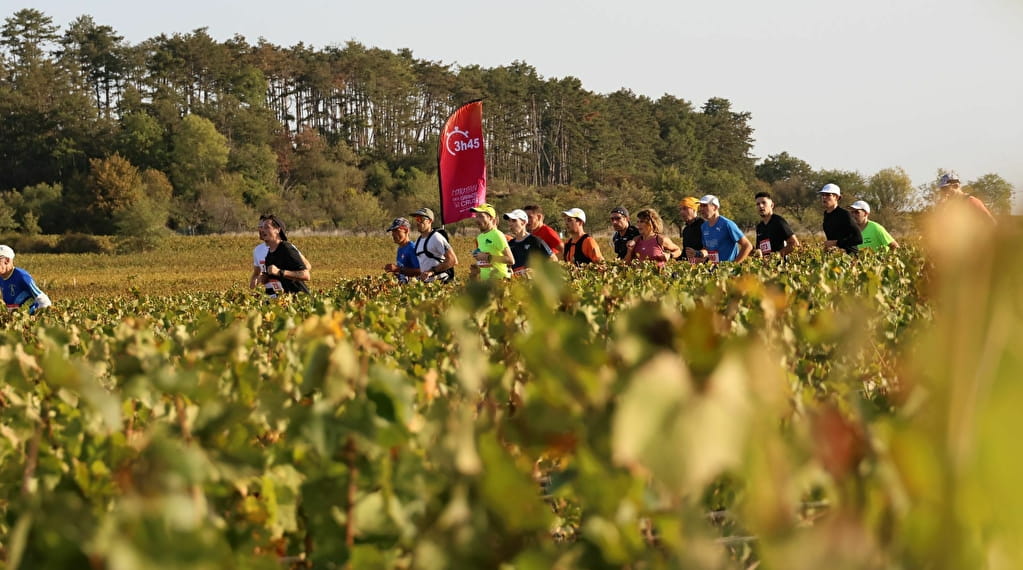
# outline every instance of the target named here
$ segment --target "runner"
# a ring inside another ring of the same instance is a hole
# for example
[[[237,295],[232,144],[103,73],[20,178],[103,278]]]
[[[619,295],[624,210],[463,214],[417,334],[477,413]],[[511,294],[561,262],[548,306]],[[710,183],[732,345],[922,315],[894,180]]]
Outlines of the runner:
[[[268,229],[271,223],[269,220],[272,215],[261,215],[257,229],[259,237],[262,241],[254,247],[253,254],[253,270],[249,284],[250,288],[257,288],[260,284],[260,277],[266,270],[266,256],[269,251],[269,247],[266,242],[269,235]],[[301,259],[307,270],[311,271],[311,264],[296,246],[295,248],[299,253]]]
[[[475,219],[480,232],[477,238],[477,248],[473,253],[479,272],[479,277],[484,280],[491,279],[506,279],[511,276],[509,266],[513,264],[515,260],[504,234],[497,229],[496,210],[492,205],[485,203],[469,209],[476,214]]]
[[[992,224],[996,223],[995,219],[984,203],[979,199],[974,196],[967,194],[962,190],[958,174],[954,170],[942,175],[938,184],[938,196],[940,201],[946,203],[952,203],[957,202],[967,204],[984,219]]]
[[[420,234],[415,243],[415,250],[420,270],[417,275],[425,282],[431,282],[435,281],[448,282],[454,278],[454,268],[458,262],[456,254],[444,234],[439,230],[432,230],[434,215],[432,209],[424,207],[410,214]]]
[[[628,249],[627,244],[635,240],[640,234],[639,229],[630,223],[629,213],[626,208],[620,206],[610,210],[610,222],[614,232],[612,235],[612,245],[618,259],[625,260],[628,253]]]
[[[530,204],[523,208],[528,217],[526,228],[527,231],[536,236],[545,242],[551,250],[555,256],[560,256],[562,252],[563,244],[561,239],[557,232],[552,228],[544,223],[544,213],[541,207],[535,204]]]
[[[13,261],[15,254],[12,248],[6,245],[0,245],[0,284],[3,288],[2,296],[7,308],[12,311],[31,301],[28,314],[33,315],[38,311],[51,306],[51,301],[47,295],[39,289],[31,275],[26,270],[15,267]]]
[[[527,232],[528,215],[523,209],[516,209],[511,212],[503,214],[503,218],[507,221],[510,237],[508,244],[514,256],[514,262],[512,266],[512,272],[514,276],[523,276],[528,275],[530,265],[541,263],[543,259],[558,260],[550,248],[544,241],[535,235]]]
[[[656,263],[659,268],[663,268],[666,261],[682,254],[682,249],[666,236],[662,235],[663,227],[663,222],[659,214],[654,209],[645,209],[637,212],[637,225],[640,235],[627,243],[627,255],[624,260],[629,263],[635,260],[644,261],[648,260]]]
[[[769,192],[758,192],[755,197],[757,207],[761,220],[756,226],[756,237],[757,247],[754,254],[761,257],[777,252],[782,256],[786,256],[799,246],[799,241],[786,220],[781,216],[774,213],[774,201]]]
[[[698,215],[699,203],[695,197],[686,197],[680,201],[679,208],[679,213],[684,225],[681,232],[682,240],[682,245],[686,259],[691,263],[697,263],[703,261],[699,256],[699,251],[703,249],[702,234],[702,227],[704,220]]]
[[[603,262],[604,258],[595,239],[585,232],[586,213],[580,208],[572,208],[563,212],[563,221],[569,236],[565,242],[562,256],[562,260],[577,265],[583,265],[595,262]]]
[[[862,242],[862,236],[851,215],[848,211],[838,205],[841,195],[841,188],[836,184],[828,183],[818,192],[824,210],[823,227],[826,238],[824,249],[829,250],[839,248],[853,255],[857,254],[857,248]]]
[[[877,223],[868,219],[871,212],[871,208],[867,202],[860,200],[850,205],[850,211],[856,224],[860,231],[863,241],[860,247],[877,251],[883,251],[889,249],[895,250],[900,246],[884,227]]]
[[[266,224],[265,231],[267,236],[265,242],[268,248],[265,258],[265,271],[259,276],[259,283],[263,285],[268,295],[275,297],[284,293],[309,293],[305,282],[310,279],[310,272],[303,261],[303,257],[294,245],[289,242],[285,232],[286,228],[283,222],[273,215],[265,217]]]
[[[398,245],[395,263],[389,263],[384,266],[384,271],[395,274],[400,283],[407,283],[410,277],[419,273],[419,264],[414,245],[410,239],[411,224],[406,218],[400,217],[394,219],[386,231],[390,232],[393,242]]]
[[[753,248],[751,243],[733,221],[719,214],[720,203],[717,197],[712,195],[704,195],[699,202],[699,212],[705,222],[701,227],[703,247],[698,256],[714,263],[725,261],[741,262],[750,254]]]

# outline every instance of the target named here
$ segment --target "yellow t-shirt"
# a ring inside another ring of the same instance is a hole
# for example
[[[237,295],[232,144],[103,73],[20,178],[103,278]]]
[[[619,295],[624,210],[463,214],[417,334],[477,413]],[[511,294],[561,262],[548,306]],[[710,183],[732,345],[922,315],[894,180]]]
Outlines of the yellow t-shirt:
[[[496,261],[503,259],[503,253],[508,247],[506,236],[495,227],[491,230],[477,235],[477,247],[480,251],[491,255],[492,261],[488,263],[480,262],[476,262],[480,269],[480,275],[481,279],[504,279],[509,277],[508,265],[502,261]]]

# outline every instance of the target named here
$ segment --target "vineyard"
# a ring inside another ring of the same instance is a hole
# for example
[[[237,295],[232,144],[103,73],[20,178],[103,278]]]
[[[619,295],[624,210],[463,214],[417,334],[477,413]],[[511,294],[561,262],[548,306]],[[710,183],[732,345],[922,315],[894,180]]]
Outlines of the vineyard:
[[[528,282],[401,286],[381,275],[319,283],[313,295],[267,301],[242,288],[248,271],[242,256],[236,289],[152,294],[139,285],[118,296],[68,298],[34,318],[21,310],[4,316],[0,354],[0,553],[8,568],[695,568],[1011,568],[1023,565],[1023,463],[1017,450],[1023,406],[1022,265],[1012,239],[975,234],[972,244],[945,243],[954,222],[921,246],[857,258],[807,249],[789,257],[713,267],[670,265],[666,272],[615,264],[583,270],[544,265]]]

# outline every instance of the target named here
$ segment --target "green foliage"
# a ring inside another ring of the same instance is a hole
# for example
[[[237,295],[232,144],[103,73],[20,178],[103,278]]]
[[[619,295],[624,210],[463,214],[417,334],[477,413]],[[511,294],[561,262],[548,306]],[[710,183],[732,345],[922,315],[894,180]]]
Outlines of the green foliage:
[[[997,174],[989,173],[967,183],[964,190],[980,199],[988,206],[992,213],[999,214],[1007,214],[1011,213],[1012,202],[1016,191],[1013,185]]]
[[[241,174],[247,181],[247,189],[244,193],[245,201],[249,204],[255,204],[268,195],[273,193],[277,188],[278,183],[277,174],[277,156],[268,145],[255,145],[246,144],[231,149],[228,168],[232,171]]]
[[[0,243],[6,244],[13,248],[16,253],[49,253],[53,251],[55,241],[54,236],[45,236],[29,235],[22,232],[12,234],[0,235]]]
[[[22,230],[27,233],[40,233],[46,230],[51,230],[57,226],[57,221],[62,203],[63,188],[59,184],[53,185],[43,183],[27,187],[18,192],[5,193],[5,202],[14,207]]]
[[[387,214],[383,209],[378,199],[372,196],[354,189],[349,188],[340,192],[339,198],[341,209],[338,213],[338,218],[341,222],[341,226],[348,230],[369,232],[378,231],[388,223]]]
[[[866,200],[871,206],[870,218],[890,229],[898,228],[903,225],[903,215],[911,201],[914,190],[911,179],[905,171],[898,167],[881,170],[869,178],[865,192],[857,197]]]
[[[759,221],[753,202],[752,196],[756,193],[749,191],[750,185],[748,181],[730,171],[712,169],[707,171],[700,179],[698,185],[699,194],[712,194],[718,197],[721,203],[721,214],[733,220],[741,227],[750,227]]]
[[[113,250],[109,240],[103,237],[77,233],[70,233],[61,236],[57,241],[54,247],[55,253],[107,253]]]
[[[89,209],[96,223],[110,220],[126,211],[131,209],[145,197],[145,190],[141,174],[136,167],[118,154],[104,159],[90,159],[91,164],[88,186],[92,194]],[[96,226],[95,231],[102,234],[109,234],[112,228],[105,226]]]
[[[227,165],[230,150],[227,140],[208,119],[195,115],[186,115],[180,122],[172,136],[171,156],[172,162],[170,175],[177,193],[194,199],[199,193],[201,186],[217,179]]]
[[[15,219],[16,210],[6,200],[2,199],[8,197],[14,192],[7,192],[0,196],[0,232],[11,232],[20,228],[20,224]]]
[[[781,181],[796,179],[807,180],[811,178],[813,173],[812,167],[806,162],[785,152],[778,154],[770,155],[754,168],[757,178],[771,184]]]
[[[62,190],[62,196],[44,211],[33,206],[19,209],[9,222],[0,212],[0,226],[40,232],[114,231],[109,203],[89,180],[93,161],[123,157],[141,172],[157,169],[173,181],[175,201],[171,212],[175,229],[191,234],[234,226],[247,209],[291,209],[300,228],[335,228],[347,225],[338,209],[348,188],[375,197],[390,214],[406,210],[405,199],[421,204],[436,173],[438,132],[454,107],[474,98],[486,98],[484,120],[490,188],[509,188],[508,203],[572,201],[602,210],[610,202],[630,202],[632,209],[653,204],[670,217],[681,192],[695,183],[702,192],[753,194],[768,183],[779,207],[803,228],[817,225],[816,189],[826,182],[838,182],[850,196],[868,191],[861,174],[838,170],[814,172],[807,163],[782,151],[754,166],[752,114],[717,96],[699,105],[667,93],[656,101],[625,88],[604,94],[587,91],[577,77],[544,78],[526,61],[490,68],[420,60],[408,49],[390,51],[353,42],[318,50],[306,45],[282,47],[260,40],[253,45],[240,36],[217,42],[206,29],[159,35],[131,45],[117,31],[82,14],[61,33],[50,17],[37,9],[20,9],[5,19],[0,35],[0,113],[1,117],[0,191],[22,192],[45,184]],[[1012,197],[1012,189],[1001,180],[977,179],[976,191],[998,213]],[[571,189],[563,199],[543,198],[552,188]],[[202,213],[211,203],[219,211],[211,223]],[[755,220],[751,209],[737,214],[744,225]]]
[[[145,167],[162,169],[167,167],[169,156],[166,130],[155,117],[142,111],[127,112],[121,116],[121,128],[116,138],[116,151],[140,167]]]
[[[236,289],[153,295],[142,285],[126,296],[65,299],[33,319],[22,310],[6,315],[0,348],[0,514],[5,563],[25,567],[334,567],[636,567],[667,568],[940,566],[975,567],[996,555],[1010,567],[1023,560],[1014,538],[1020,531],[1018,480],[1023,470],[1014,453],[1020,418],[1017,286],[1023,270],[1009,235],[976,234],[969,248],[948,248],[943,237],[955,220],[936,220],[936,256],[928,259],[910,241],[899,252],[864,252],[856,259],[807,248],[783,261],[769,258],[713,267],[670,264],[665,270],[614,263],[583,269],[543,265],[533,280],[440,287],[415,282],[400,287],[389,277],[347,279],[309,295],[271,301]],[[178,244],[188,252],[227,251],[206,237]],[[320,245],[303,240],[302,249],[317,265]],[[348,241],[325,243],[322,248],[366,250]],[[119,262],[89,255],[89,265]]]

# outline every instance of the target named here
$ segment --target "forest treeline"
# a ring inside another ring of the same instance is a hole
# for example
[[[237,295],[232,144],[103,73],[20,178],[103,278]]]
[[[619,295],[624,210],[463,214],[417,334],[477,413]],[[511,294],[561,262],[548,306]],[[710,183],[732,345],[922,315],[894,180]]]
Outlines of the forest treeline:
[[[741,222],[753,220],[752,193],[772,189],[785,212],[798,224],[819,221],[815,190],[825,182],[839,182],[847,195],[870,199],[878,217],[891,223],[922,203],[928,188],[914,188],[905,172],[896,166],[866,177],[854,171],[816,169],[783,151],[759,161],[752,154],[751,112],[736,110],[725,98],[713,98],[698,106],[669,94],[655,100],[625,89],[609,94],[590,93],[577,78],[543,78],[524,61],[493,68],[418,60],[410,50],[387,51],[354,42],[318,49],[302,44],[283,48],[261,39],[252,44],[240,35],[218,43],[202,28],[187,34],[160,35],[132,45],[113,29],[83,15],[63,28],[38,9],[20,9],[4,20],[0,44],[0,231],[27,234],[76,232],[151,237],[168,230],[190,233],[232,231],[251,227],[257,212],[279,211],[294,228],[378,230],[387,218],[437,201],[436,167],[438,132],[449,113],[466,101],[483,97],[490,198],[500,206],[537,202],[553,211],[570,205],[598,209],[614,204],[659,206],[670,216],[682,195],[713,193],[721,196],[726,214]],[[969,183],[996,211],[1008,212],[1013,189],[1000,175],[988,174]]]

